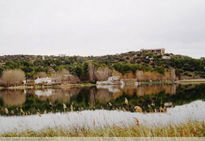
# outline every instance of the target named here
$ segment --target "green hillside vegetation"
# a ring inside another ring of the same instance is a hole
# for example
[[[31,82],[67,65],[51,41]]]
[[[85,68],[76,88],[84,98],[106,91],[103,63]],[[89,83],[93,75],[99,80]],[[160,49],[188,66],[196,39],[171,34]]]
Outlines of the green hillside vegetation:
[[[182,79],[183,76],[192,77],[205,78],[205,58],[197,59],[185,56],[169,54],[164,54],[169,57],[170,55],[171,59],[163,59],[161,55],[151,53],[131,52],[126,53],[113,55],[109,55],[97,57],[89,56],[90,57],[70,56],[62,56],[64,57],[56,56],[44,56],[22,55],[0,56],[0,76],[4,70],[11,69],[20,69],[24,71],[27,79],[32,79],[40,72],[45,72],[48,76],[57,71],[64,69],[68,70],[72,74],[79,77],[81,81],[88,81],[88,65],[91,61],[96,67],[107,67],[111,69],[115,70],[123,74],[130,72],[134,73],[138,70],[149,71],[153,72],[158,72],[162,74],[164,73],[166,69],[171,68],[175,68],[177,76]]]

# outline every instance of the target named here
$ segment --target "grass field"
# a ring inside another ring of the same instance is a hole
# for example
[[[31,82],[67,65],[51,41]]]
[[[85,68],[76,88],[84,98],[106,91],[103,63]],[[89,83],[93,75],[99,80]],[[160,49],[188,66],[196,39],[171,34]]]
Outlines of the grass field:
[[[205,122],[188,122],[188,123],[175,126],[172,126],[160,128],[151,128],[138,126],[127,128],[121,128],[117,127],[109,128],[94,130],[85,130],[85,129],[71,132],[61,129],[47,129],[37,132],[31,131],[27,131],[19,133],[8,133],[0,135],[0,137],[60,137],[58,136],[65,137],[204,137],[205,135]]]

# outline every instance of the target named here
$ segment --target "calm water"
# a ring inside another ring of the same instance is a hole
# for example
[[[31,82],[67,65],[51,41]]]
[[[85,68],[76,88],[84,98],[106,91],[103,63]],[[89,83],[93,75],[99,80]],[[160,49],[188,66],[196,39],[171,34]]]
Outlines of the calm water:
[[[205,100],[205,84],[198,85],[154,85],[132,86],[126,86],[123,88],[116,86],[104,86],[80,88],[58,89],[31,90],[0,90],[0,115],[29,115],[39,113],[59,112],[74,111],[79,111],[91,109],[92,110],[97,109],[120,110],[124,110],[133,112],[136,106],[140,106],[144,112],[157,112],[163,109],[168,106],[175,107],[173,106],[186,104],[196,100]]]

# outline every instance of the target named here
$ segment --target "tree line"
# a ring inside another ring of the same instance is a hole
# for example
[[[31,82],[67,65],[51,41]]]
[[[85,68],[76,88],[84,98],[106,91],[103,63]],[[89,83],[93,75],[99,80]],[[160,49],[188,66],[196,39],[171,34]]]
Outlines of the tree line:
[[[42,56],[25,56],[21,55],[7,56],[0,56],[0,73],[1,81],[5,80],[5,82],[9,81],[15,81],[8,78],[14,75],[19,75],[23,79],[35,79],[36,75],[42,72],[46,73],[48,76],[56,72],[58,72],[64,69],[68,71],[73,75],[77,76],[81,80],[87,80],[88,74],[88,65],[91,61],[96,67],[107,67],[111,69],[115,70],[123,74],[130,72],[135,72],[139,70],[154,72],[159,72],[160,74],[164,74],[165,70],[171,67],[176,69],[177,76],[184,75],[190,75],[190,72],[203,78],[205,78],[205,58],[197,59],[185,56],[169,54],[164,54],[172,58],[168,60],[162,59],[162,55],[150,53],[129,52],[127,53],[113,55],[109,55],[97,57],[89,56],[90,57],[70,56],[66,56],[62,57],[58,56],[47,56],[43,58]],[[20,81],[16,80],[16,84]],[[5,76],[8,76],[7,81]]]

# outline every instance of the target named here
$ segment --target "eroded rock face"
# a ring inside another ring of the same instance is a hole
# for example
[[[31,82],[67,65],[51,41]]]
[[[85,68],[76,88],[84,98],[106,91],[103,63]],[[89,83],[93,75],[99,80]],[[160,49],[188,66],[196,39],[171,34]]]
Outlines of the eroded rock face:
[[[88,74],[89,78],[87,79],[91,82],[102,81],[107,81],[109,77],[114,76],[119,76],[120,79],[129,80],[127,81],[132,80],[133,82],[140,81],[164,81],[169,80],[173,81],[177,79],[176,77],[175,70],[176,69],[168,69],[164,74],[158,73],[160,72],[143,71],[139,70],[134,73],[132,72],[128,72],[123,75],[120,73],[114,70],[110,70],[109,68],[105,67],[97,67],[91,63],[88,66]]]
[[[112,76],[119,76],[117,77],[122,78],[123,76],[121,73],[115,70],[112,70]]]
[[[67,76],[67,78],[65,80],[66,83],[72,84],[76,84],[80,82],[80,80],[77,76],[71,75]]]
[[[136,71],[136,75],[137,81],[151,81],[149,80],[156,81],[164,81],[169,80],[173,81],[176,80],[176,76],[175,71],[174,69],[170,69],[163,74],[161,74],[157,72],[148,72],[140,71]]]
[[[88,66],[88,79],[90,82],[99,81],[103,81],[108,80],[108,79],[112,74],[111,70],[109,68],[105,67],[97,67],[99,68],[95,67],[92,63],[89,63]]]
[[[176,74],[175,69],[170,69],[170,76],[172,80],[176,80],[177,78],[176,79]]]
[[[55,83],[58,84],[58,83],[63,84],[75,84],[80,82],[80,79],[76,76],[72,75],[69,71],[65,70],[60,71],[62,72],[57,72],[52,75],[52,81],[55,85]]]
[[[103,68],[101,67],[97,69],[94,71],[95,80],[98,81],[102,81],[109,80],[107,79],[111,76],[111,72],[110,69],[106,68]]]
[[[88,66],[88,79],[90,82],[94,82],[95,80],[94,72],[95,70],[95,66],[91,63],[89,63]]]
[[[123,77],[125,79],[135,79],[136,78],[135,74],[131,73],[133,72],[127,72],[129,73],[125,73]]]
[[[144,75],[144,72],[142,71],[136,71],[136,77],[138,81],[143,81],[144,80],[144,76],[143,78]]]

